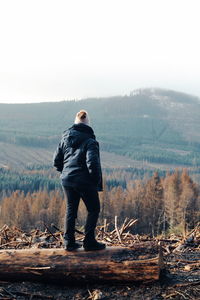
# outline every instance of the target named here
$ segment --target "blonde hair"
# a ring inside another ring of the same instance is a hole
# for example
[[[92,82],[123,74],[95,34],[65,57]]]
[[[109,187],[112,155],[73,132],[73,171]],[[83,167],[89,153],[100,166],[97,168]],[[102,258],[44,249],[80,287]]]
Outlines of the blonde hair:
[[[83,110],[81,110],[76,114],[75,121],[74,123],[76,124],[83,123],[87,125],[89,125],[89,119],[87,111]]]

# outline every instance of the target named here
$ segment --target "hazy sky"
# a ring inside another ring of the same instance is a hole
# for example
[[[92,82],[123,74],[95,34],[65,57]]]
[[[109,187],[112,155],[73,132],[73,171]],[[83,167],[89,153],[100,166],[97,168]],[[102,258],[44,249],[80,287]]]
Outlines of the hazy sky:
[[[144,87],[157,87],[174,89],[200,96],[200,0],[78,0],[0,0],[0,102],[29,102],[56,101],[79,98],[129,94],[131,90]]]

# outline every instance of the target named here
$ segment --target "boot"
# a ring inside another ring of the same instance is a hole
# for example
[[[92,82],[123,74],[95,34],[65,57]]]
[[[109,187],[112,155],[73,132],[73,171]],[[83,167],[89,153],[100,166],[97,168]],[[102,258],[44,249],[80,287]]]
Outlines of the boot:
[[[64,240],[64,249],[67,251],[72,251],[77,250],[77,249],[82,247],[82,245],[79,245],[81,244],[74,242],[76,241],[72,241]]]
[[[102,243],[100,243],[95,240],[91,241],[85,241],[83,242],[83,246],[85,251],[93,251],[102,250],[106,248],[106,245]]]

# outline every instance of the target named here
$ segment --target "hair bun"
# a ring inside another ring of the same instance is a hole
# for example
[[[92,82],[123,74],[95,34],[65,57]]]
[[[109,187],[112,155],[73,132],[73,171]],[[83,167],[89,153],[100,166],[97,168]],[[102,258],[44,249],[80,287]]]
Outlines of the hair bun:
[[[87,111],[83,110],[81,110],[76,114],[75,123],[76,124],[83,123],[87,125],[89,125],[89,119]]]
[[[78,117],[81,119],[85,119],[87,115],[86,111],[82,111],[84,110],[80,111],[78,114]]]

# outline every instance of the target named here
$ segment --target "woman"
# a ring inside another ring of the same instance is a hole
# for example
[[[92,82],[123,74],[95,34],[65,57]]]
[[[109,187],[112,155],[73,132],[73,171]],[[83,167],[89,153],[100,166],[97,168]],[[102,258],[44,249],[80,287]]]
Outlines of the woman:
[[[78,206],[81,198],[86,206],[88,213],[85,228],[85,237],[83,242],[83,246],[86,251],[93,250],[101,250],[105,248],[105,244],[97,242],[95,238],[95,230],[100,210],[100,203],[98,193],[98,191],[102,190],[102,176],[99,152],[99,145],[95,138],[93,130],[89,125],[89,120],[88,113],[82,110],[76,114],[75,122],[73,126],[64,132],[60,143],[54,155],[54,165],[57,170],[61,172],[61,177],[63,189],[67,202],[67,207],[64,232],[64,246],[66,250],[73,251],[81,246],[75,242],[75,221],[77,217]]]

